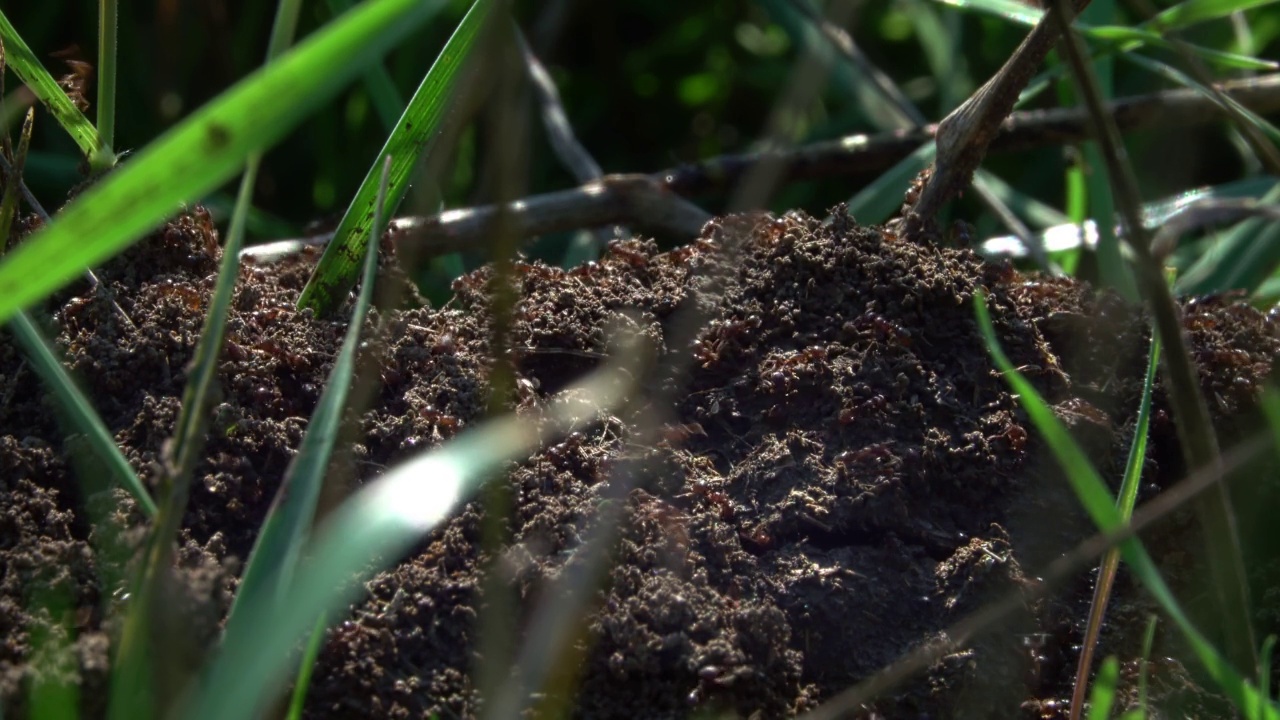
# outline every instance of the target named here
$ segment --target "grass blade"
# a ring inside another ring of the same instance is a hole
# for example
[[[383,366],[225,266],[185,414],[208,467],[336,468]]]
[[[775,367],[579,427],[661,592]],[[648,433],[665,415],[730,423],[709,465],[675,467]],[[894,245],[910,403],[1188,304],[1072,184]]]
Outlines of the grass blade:
[[[421,157],[431,147],[462,74],[462,70],[489,16],[495,0],[475,0],[419,86],[378,157],[392,157],[389,190],[382,211],[388,218],[395,212],[404,196]],[[299,307],[311,307],[319,314],[332,313],[355,282],[356,262],[370,238],[370,230],[375,211],[381,160],[371,167],[302,294],[298,303]],[[424,3],[433,7],[443,6],[442,2]]]
[[[324,644],[327,626],[327,616],[322,614],[313,629],[299,665],[299,669],[294,681],[294,686],[286,720],[302,720],[302,711],[313,670],[319,654]]]
[[[180,203],[193,200],[234,176],[250,154],[269,147],[314,108],[337,93],[344,83],[433,13],[437,6],[417,0],[370,0],[314,34],[287,55],[233,87],[138,153],[133,159],[68,204],[63,212],[0,263],[0,323],[8,320],[17,309],[46,296],[89,267],[118,252],[169,216]]]
[[[99,0],[99,41],[98,74],[97,130],[105,146],[109,148],[114,145],[114,138],[117,74],[118,0]]]
[[[344,339],[296,456],[292,460],[248,560],[226,624],[228,643],[243,629],[242,618],[246,608],[265,604],[272,606],[282,598],[291,581],[312,523],[326,472],[340,429],[354,372],[361,331],[371,303],[377,260],[377,242],[366,245],[362,286]],[[386,159],[379,189],[384,195],[391,158]],[[380,209],[375,208],[375,230],[386,225]]]
[[[92,404],[71,378],[34,322],[22,311],[12,318],[10,326],[36,372],[55,397],[73,426],[85,436],[90,447],[102,465],[137,501],[148,518],[155,518],[158,508],[143,483],[124,457],[107,427],[93,408]]]
[[[1105,531],[1113,531],[1124,525],[1120,512],[1100,476],[1066,428],[1032,386],[1016,369],[1000,347],[990,317],[983,292],[975,293],[974,303],[980,331],[994,362],[1055,456],[1082,505],[1099,528]],[[1209,676],[1247,718],[1280,718],[1280,711],[1239,674],[1193,624],[1182,610],[1154,563],[1137,538],[1128,538],[1120,543],[1122,557],[1155,600],[1179,629]]]
[[[109,166],[114,163],[114,156],[110,148],[98,131],[72,101],[23,40],[1,9],[0,12],[0,38],[3,42],[7,65],[35,94],[74,141],[95,169]]]
[[[1280,223],[1262,218],[1253,218],[1237,224],[1180,277],[1176,285],[1178,292],[1204,294],[1238,288],[1251,291],[1257,288],[1280,263]],[[1260,204],[1280,204],[1280,184],[1276,184],[1259,200]]]
[[[1179,29],[1207,21],[1224,18],[1233,13],[1272,4],[1277,0],[1187,0],[1162,11],[1143,24],[1157,30]]]
[[[1159,364],[1160,344],[1158,336],[1153,332],[1147,371],[1145,375],[1138,416],[1121,486],[1118,505],[1122,519],[1127,523],[1131,517],[1135,504],[1147,447],[1152,392]],[[1078,663],[1076,680],[1070,712],[1072,718],[1078,718],[1081,713],[1095,649],[1120,560],[1119,550],[1113,547],[1105,556],[1097,577]]]

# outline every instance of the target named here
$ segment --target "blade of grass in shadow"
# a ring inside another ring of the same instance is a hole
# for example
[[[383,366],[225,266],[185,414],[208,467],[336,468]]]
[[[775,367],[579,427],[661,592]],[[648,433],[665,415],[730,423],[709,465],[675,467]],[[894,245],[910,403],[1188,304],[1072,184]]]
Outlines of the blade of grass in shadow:
[[[1143,637],[1141,664],[1139,679],[1139,708],[1144,714],[1148,706],[1151,663],[1151,657],[1159,618],[1154,614],[1149,617]],[[1261,693],[1262,697],[1266,697],[1266,693]]]
[[[974,177],[980,177],[987,184],[989,191],[996,195],[1001,201],[1036,228],[1049,228],[1057,225],[1070,224],[1071,219],[1056,208],[1018,190],[993,173],[979,169]]]
[[[1105,484],[1085,454],[1034,387],[1016,369],[1001,349],[992,324],[983,292],[979,290],[974,297],[975,311],[980,331],[995,364],[1053,453],[1082,505],[1098,527],[1106,532],[1122,528],[1125,523]],[[1280,718],[1280,710],[1260,695],[1256,688],[1246,681],[1192,623],[1183,611],[1152,560],[1138,540],[1131,536],[1120,543],[1122,557],[1153,598],[1180,630],[1207,673],[1219,689],[1249,718]]]
[[[17,213],[24,169],[34,125],[35,109],[31,107],[26,114],[20,135],[17,149],[13,151],[12,163],[8,167],[8,180],[5,184],[2,201],[0,199],[0,253],[6,252],[14,219],[17,217]],[[9,143],[7,135],[4,140],[5,153],[9,150]],[[3,63],[0,61],[0,73],[3,73]]]
[[[1079,718],[1082,712],[1094,650],[1096,646],[1120,561],[1119,548],[1112,548],[1105,556],[1098,573],[1078,662],[1073,696],[1069,712],[1072,720]],[[1146,455],[1152,391],[1159,365],[1160,344],[1158,336],[1153,332],[1147,369],[1132,443],[1126,464],[1118,502],[1121,517],[1126,523],[1132,517]]]
[[[241,629],[244,607],[277,602],[285,593],[290,584],[313,520],[324,478],[341,425],[354,372],[360,337],[371,302],[377,263],[378,242],[367,243],[361,288],[342,344],[296,455],[292,459],[248,559],[226,623],[226,636],[230,642]],[[383,164],[380,192],[385,193],[391,160],[388,156]],[[375,207],[374,231],[386,225],[381,210]]]
[[[193,720],[242,720],[253,716],[287,674],[297,644],[321,613],[339,613],[362,592],[360,581],[376,570],[393,565],[414,543],[437,526],[508,462],[527,457],[539,444],[556,435],[585,427],[633,393],[637,357],[645,354],[636,347],[638,337],[624,338],[616,359],[553,399],[539,420],[507,414],[466,431],[446,445],[405,462],[370,483],[330,515],[319,530],[291,586],[279,603],[256,603],[244,609],[243,632],[227,639],[204,681],[193,692],[181,717]]]
[[[302,712],[312,673],[320,651],[324,645],[327,627],[327,615],[322,613],[316,623],[300,661],[298,672],[295,678],[286,720],[301,720],[303,716]]]
[[[115,161],[110,148],[92,124],[76,106],[23,40],[1,9],[0,11],[0,38],[3,42],[7,65],[33,92],[75,142],[95,170],[108,167]]]
[[[1280,264],[1280,222],[1263,218],[1253,218],[1236,224],[1207,252],[1180,277],[1176,285],[1179,293],[1204,294],[1234,289],[1255,290]],[[1275,205],[1280,202],[1280,184],[1277,184],[1259,200],[1261,204]]]
[[[124,457],[110,432],[87,398],[66,371],[36,325],[24,312],[20,312],[11,320],[10,327],[33,367],[44,383],[52,392],[71,423],[84,435],[103,468],[136,499],[147,518],[156,517],[157,508],[145,486]]]
[[[389,217],[395,212],[406,192],[420,159],[433,145],[432,141],[444,118],[471,52],[497,0],[475,0],[424,78],[379,154],[378,158],[393,157],[389,189],[382,211]],[[373,164],[353,199],[298,301],[299,307],[309,307],[322,315],[333,312],[355,282],[357,262],[370,238],[370,228],[375,209],[381,161]]]
[[[268,148],[313,109],[336,94],[355,73],[380,56],[434,12],[436,5],[415,0],[370,0],[315,33],[291,51],[210,102],[68,204],[58,216],[0,263],[0,323],[8,320],[15,310],[48,295],[87,268],[117,253],[173,213],[180,203],[194,200],[234,176],[250,154]]]
[[[961,104],[976,88],[976,84],[969,70],[968,60],[960,50],[963,26],[957,13],[946,13],[946,18],[939,14],[933,5],[925,0],[906,0],[901,6],[915,30],[915,36],[937,86],[940,108],[954,108]]]
[[[1126,53],[1119,56],[1125,61],[1143,68],[1157,75],[1168,79],[1179,85],[1195,91],[1217,104],[1232,120],[1247,123],[1270,138],[1272,142],[1280,142],[1280,129],[1265,118],[1242,105],[1236,100],[1214,88],[1209,87],[1181,71],[1165,63],[1134,53]],[[1261,147],[1260,159],[1262,153],[1274,155],[1274,148]],[[1275,175],[1274,164],[1264,163],[1271,173]],[[1259,147],[1250,145],[1257,151]]]
[[[368,243],[366,250],[361,287],[343,343],[336,358],[297,454],[292,460],[249,557],[226,623],[224,642],[230,645],[241,642],[245,632],[247,608],[267,608],[276,613],[289,608],[281,605],[291,585],[311,527],[326,471],[338,436],[355,370],[356,355],[365,318],[371,305],[377,264],[378,243]],[[301,685],[304,689],[295,693],[290,705],[300,705],[310,667],[305,658],[294,687]],[[385,195],[391,160],[388,156],[383,164],[379,200]],[[375,210],[373,229],[379,237],[385,223],[379,205]],[[326,625],[320,624],[313,630],[310,645],[318,645]],[[323,623],[326,613],[321,612],[317,622]]]
[[[117,75],[118,0],[99,0],[99,49],[97,75],[98,92],[97,101],[97,130],[103,143],[108,149],[114,146],[114,137]]]

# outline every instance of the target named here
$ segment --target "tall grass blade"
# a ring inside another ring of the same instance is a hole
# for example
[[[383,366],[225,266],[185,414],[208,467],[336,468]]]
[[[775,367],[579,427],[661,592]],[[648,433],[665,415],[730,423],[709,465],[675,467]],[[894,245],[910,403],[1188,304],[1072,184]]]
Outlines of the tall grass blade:
[[[118,0],[99,0],[99,49],[97,75],[98,92],[97,113],[97,130],[105,146],[109,148],[114,147],[114,139],[117,75]]]
[[[1145,375],[1138,416],[1135,424],[1133,440],[1127,460],[1118,502],[1121,518],[1126,522],[1130,520],[1135,505],[1146,455],[1152,391],[1159,365],[1160,345],[1158,334],[1152,333],[1148,367]],[[1119,548],[1112,548],[1105,556],[1097,576],[1079,659],[1070,713],[1072,718],[1080,717],[1091,668],[1093,652],[1096,646],[1120,561]]]
[[[216,98],[67,205],[58,216],[0,263],[0,323],[8,320],[17,309],[48,295],[85,269],[117,253],[172,214],[180,203],[194,200],[234,176],[251,153],[268,148],[313,109],[337,93],[346,81],[381,55],[434,12],[436,5],[418,0],[369,0],[311,36],[289,53]]]
[[[157,507],[145,486],[124,457],[110,432],[87,398],[66,371],[53,350],[36,325],[25,312],[20,312],[11,320],[10,327],[33,367],[44,383],[53,393],[69,421],[86,439],[90,448],[108,474],[134,497],[147,518],[155,518]]]
[[[1082,450],[1034,387],[1016,369],[1001,349],[992,324],[983,291],[975,293],[974,303],[980,331],[996,365],[1058,461],[1078,498],[1096,525],[1104,531],[1114,531],[1124,524],[1119,510],[1101,478]],[[1122,557],[1153,598],[1180,630],[1211,680],[1248,718],[1280,718],[1280,709],[1261,696],[1257,689],[1243,678],[1191,622],[1160,575],[1156,566],[1137,538],[1128,538],[1120,543]]]
[[[230,643],[242,629],[242,617],[246,607],[279,602],[289,587],[312,523],[326,472],[340,429],[354,372],[361,331],[371,304],[377,261],[378,242],[367,244],[362,284],[345,337],[297,453],[290,464],[248,560],[226,624],[226,635]],[[385,193],[391,158],[386,158],[380,190]],[[386,225],[381,210],[375,208],[375,231]]]
[[[388,217],[394,214],[405,194],[421,158],[432,146],[472,50],[484,27],[496,0],[475,0],[419,86],[378,157],[393,157],[389,189],[382,211]],[[343,300],[355,281],[357,262],[370,238],[371,225],[375,212],[381,159],[369,170],[299,300],[298,307],[311,307],[319,314],[331,314]],[[438,8],[444,2],[429,2],[423,4]]]
[[[32,91],[74,141],[94,168],[109,167],[114,161],[114,157],[107,143],[29,48],[4,13],[0,9],[0,38],[3,42],[7,65]]]

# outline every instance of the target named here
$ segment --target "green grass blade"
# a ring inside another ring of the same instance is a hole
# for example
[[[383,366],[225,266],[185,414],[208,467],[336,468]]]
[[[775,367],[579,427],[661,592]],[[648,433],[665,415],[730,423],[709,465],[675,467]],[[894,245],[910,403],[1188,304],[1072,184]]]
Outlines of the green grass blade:
[[[117,79],[118,0],[99,0],[99,49],[97,75],[98,90],[97,113],[97,130],[105,146],[109,148],[114,145],[115,114]]]
[[[202,108],[73,201],[48,226],[34,234],[0,264],[0,323],[8,320],[17,309],[48,295],[89,267],[117,253],[173,213],[180,203],[193,200],[231,178],[243,165],[250,154],[269,147],[314,108],[337,93],[343,84],[432,14],[438,6],[418,0],[370,0],[314,34],[280,60],[255,73]]]
[[[359,580],[375,569],[392,566],[405,551],[445,519],[506,463],[522,458],[551,436],[586,426],[630,395],[637,367],[630,360],[642,354],[634,347],[618,351],[619,361],[605,366],[546,406],[546,415],[535,422],[509,414],[462,433],[448,444],[404,463],[370,483],[327,518],[281,603],[256,603],[244,609],[245,632],[229,637],[181,716],[190,720],[240,720],[252,717],[288,674],[296,645],[322,613],[340,614],[362,592]]]
[[[98,131],[76,106],[23,40],[1,9],[0,12],[0,38],[3,42],[7,65],[35,94],[75,142],[94,168],[109,167],[114,161],[114,155]]]
[[[1060,464],[1078,498],[1097,526],[1104,531],[1113,531],[1123,527],[1124,521],[1103,481],[1082,450],[1034,387],[1016,369],[1001,349],[990,319],[983,291],[975,293],[974,303],[980,331],[996,365]],[[1267,700],[1233,668],[1193,624],[1183,611],[1138,539],[1131,537],[1119,543],[1123,558],[1154,599],[1177,626],[1217,687],[1249,718],[1280,718],[1280,710]]]
[[[327,615],[322,614],[315,624],[299,665],[299,669],[294,681],[294,685],[286,720],[301,720],[303,716],[302,712],[309,684],[317,658],[324,645],[327,626]]]
[[[1277,635],[1268,635],[1264,640],[1260,652],[1259,681],[1260,685],[1259,692],[1260,696],[1265,699],[1270,699],[1270,689],[1272,658],[1277,640]]]
[[[419,86],[378,157],[392,157],[389,191],[382,212],[388,217],[392,216],[403,198],[420,160],[429,148],[444,118],[465,64],[491,13],[495,0],[475,0]],[[299,307],[311,307],[319,314],[332,313],[355,282],[356,264],[370,238],[370,228],[375,212],[381,159],[369,170],[298,302]],[[429,2],[423,4],[438,8],[443,2]]]
[[[354,372],[361,331],[371,303],[377,262],[378,243],[369,243],[366,248],[362,286],[344,339],[298,451],[292,460],[249,557],[226,624],[226,635],[230,643],[243,628],[244,607],[278,602],[287,590],[311,527],[326,472],[340,429]],[[375,209],[374,229],[384,228],[385,222],[380,210]],[[386,192],[388,158],[380,184],[381,194]]]
[[[1090,697],[1090,709],[1087,717],[1091,720],[1108,720],[1115,700],[1117,687],[1119,679],[1119,662],[1115,656],[1109,656],[1103,663],[1093,684],[1093,691]]]
[[[1148,367],[1145,375],[1138,416],[1117,503],[1122,519],[1127,523],[1130,519],[1135,505],[1146,454],[1152,391],[1159,365],[1160,344],[1158,334],[1152,333]],[[1105,555],[1096,581],[1078,664],[1075,689],[1073,695],[1073,708],[1083,701],[1092,663],[1093,650],[1096,646],[1120,561],[1120,551],[1113,547]]]
[[[1112,51],[1124,55],[1145,46],[1171,48],[1173,44],[1163,38],[1158,31],[1126,26],[1106,26],[1096,27],[1077,20],[1072,27],[1091,40],[1112,45]],[[935,0],[941,3],[967,10],[976,11],[1029,27],[1036,24],[1043,12],[1010,0]],[[1275,70],[1280,64],[1273,61],[1255,58],[1239,54],[1220,51],[1193,44],[1186,44],[1187,49],[1214,63],[1228,68],[1260,70]]]
[[[1179,29],[1207,21],[1224,18],[1236,12],[1273,4],[1277,0],[1187,0],[1162,11],[1143,24],[1157,30]]]
[[[158,508],[143,483],[124,457],[110,432],[87,398],[66,371],[34,322],[22,311],[11,319],[10,326],[36,372],[52,392],[72,425],[86,437],[89,446],[102,464],[103,468],[134,497],[147,517],[154,518]]]

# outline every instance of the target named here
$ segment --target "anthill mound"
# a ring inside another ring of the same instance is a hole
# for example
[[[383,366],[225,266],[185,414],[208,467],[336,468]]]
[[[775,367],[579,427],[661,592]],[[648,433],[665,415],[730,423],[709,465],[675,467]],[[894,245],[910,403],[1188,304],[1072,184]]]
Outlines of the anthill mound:
[[[1034,587],[1038,570],[1091,531],[1041,442],[992,365],[975,326],[972,299],[984,289],[1004,348],[1059,412],[1108,478],[1116,478],[1132,433],[1149,335],[1134,308],[1073,281],[1044,279],[982,262],[970,251],[918,246],[854,224],[839,208],[825,222],[802,214],[734,217],[710,224],[696,242],[663,254],[644,239],[616,243],[599,262],[569,270],[518,262],[511,332],[503,343],[491,342],[490,269],[460,279],[451,306],[392,311],[387,338],[368,347],[358,384],[372,398],[335,463],[330,503],[405,457],[446,441],[483,418],[496,361],[515,369],[517,384],[509,405],[526,414],[611,354],[611,327],[628,326],[659,348],[639,403],[537,453],[502,477],[512,502],[498,558],[481,552],[483,505],[470,503],[395,567],[369,580],[367,597],[331,628],[307,699],[308,718],[475,716],[485,570],[497,566],[522,628],[541,590],[573,564],[615,482],[634,481],[613,562],[583,627],[570,705],[580,717],[674,717],[709,708],[770,718],[809,708],[866,677],[993,599]],[[0,637],[0,689],[8,717],[24,716],[27,683],[42,672],[80,683],[87,717],[102,716],[110,642],[121,610],[119,560],[141,537],[142,515],[122,491],[80,486],[75,477],[95,477],[82,442],[64,439],[52,402],[7,335],[0,346]],[[325,382],[345,324],[293,309],[313,260],[296,257],[279,265],[243,267],[219,373],[220,388],[182,531],[176,607],[192,668],[227,610],[239,571]],[[76,287],[48,308],[57,343],[132,464],[149,478],[171,433],[218,263],[217,238],[206,214],[184,216],[101,269],[105,292]],[[999,627],[858,712],[893,717],[1037,717],[1060,710],[1069,690],[1092,580],[1084,575],[1048,599],[1029,600]],[[1218,299],[1187,303],[1185,320],[1214,419],[1227,447],[1255,426],[1253,405],[1280,343],[1275,321],[1245,306]],[[1188,512],[1160,525],[1147,541],[1192,608],[1202,607],[1197,530]],[[1123,575],[1101,651],[1120,655],[1131,688],[1149,604]],[[1194,675],[1172,658],[1156,666],[1151,686],[1159,702],[1175,715],[1217,714],[1223,706],[1188,683]],[[1184,473],[1161,385],[1143,493],[1149,498]],[[1247,541],[1275,506],[1269,473],[1239,489]],[[74,634],[75,662],[33,657],[33,637],[65,620]],[[1275,631],[1275,608],[1262,604],[1268,577],[1255,577],[1261,631]],[[655,442],[636,423],[656,410],[668,420]],[[1251,567],[1267,569],[1275,548],[1252,542]],[[1175,637],[1161,634],[1156,657],[1185,657]],[[392,260],[383,259],[383,283],[403,285]],[[67,611],[50,613],[45,598],[58,598]],[[126,552],[109,553],[107,536]]]

